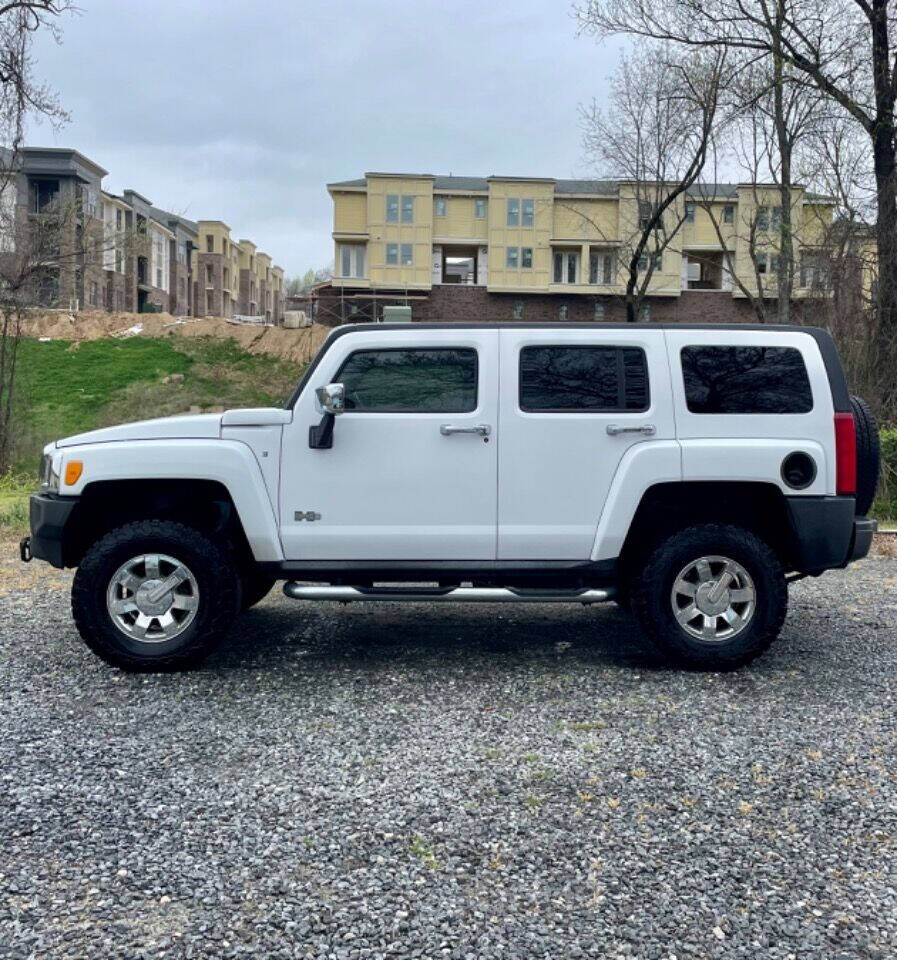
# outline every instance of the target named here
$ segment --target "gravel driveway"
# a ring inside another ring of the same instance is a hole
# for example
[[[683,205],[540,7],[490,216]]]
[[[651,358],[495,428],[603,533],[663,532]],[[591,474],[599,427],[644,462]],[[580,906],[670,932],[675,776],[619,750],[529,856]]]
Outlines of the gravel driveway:
[[[0,573],[0,956],[17,958],[240,957],[617,958],[890,958],[897,955],[897,560],[879,558],[795,586],[783,638],[760,662],[732,675],[669,671],[651,660],[628,617],[614,608],[299,605],[274,595],[238,622],[224,648],[199,673],[135,677],[104,666],[78,640],[68,615],[67,575],[51,574],[20,587],[8,562]]]

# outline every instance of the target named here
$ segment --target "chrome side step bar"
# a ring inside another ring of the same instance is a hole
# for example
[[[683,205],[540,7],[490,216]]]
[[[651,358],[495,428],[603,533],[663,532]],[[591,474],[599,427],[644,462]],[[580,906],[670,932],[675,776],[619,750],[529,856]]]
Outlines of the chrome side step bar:
[[[294,581],[287,581],[283,588],[285,596],[298,600],[325,600],[345,602],[368,601],[394,601],[409,602],[416,601],[452,603],[465,602],[550,603],[568,602],[588,604],[612,600],[616,593],[615,589],[544,590],[483,587],[435,587],[431,588],[391,587],[369,587],[302,585]]]

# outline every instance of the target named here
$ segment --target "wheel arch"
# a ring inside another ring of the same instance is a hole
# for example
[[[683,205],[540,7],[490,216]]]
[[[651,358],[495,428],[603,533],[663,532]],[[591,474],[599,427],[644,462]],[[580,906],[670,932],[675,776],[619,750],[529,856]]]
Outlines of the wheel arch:
[[[170,520],[183,523],[217,539],[228,540],[239,557],[252,557],[252,551],[238,510],[226,485],[219,481],[193,478],[121,479],[100,480],[86,484],[66,526],[63,547],[63,564],[68,567],[77,566],[90,546],[112,529],[139,520]]]
[[[755,534],[774,550],[786,568],[793,566],[796,555],[796,543],[786,497],[776,484],[750,481],[680,481],[657,483],[645,490],[637,506],[620,554],[621,570],[626,571],[637,567],[658,543],[681,529],[703,523],[723,523],[741,527]]]

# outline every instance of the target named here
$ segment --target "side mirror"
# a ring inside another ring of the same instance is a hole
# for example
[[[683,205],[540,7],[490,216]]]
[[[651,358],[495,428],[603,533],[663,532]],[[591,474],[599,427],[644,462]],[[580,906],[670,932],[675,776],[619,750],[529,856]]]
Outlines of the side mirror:
[[[316,389],[316,397],[323,411],[323,415],[320,423],[309,427],[309,448],[314,449],[331,449],[333,444],[333,429],[336,416],[345,411],[345,389],[342,383],[332,383]]]
[[[338,415],[345,411],[345,389],[343,383],[331,383],[316,389],[316,396],[325,414]]]

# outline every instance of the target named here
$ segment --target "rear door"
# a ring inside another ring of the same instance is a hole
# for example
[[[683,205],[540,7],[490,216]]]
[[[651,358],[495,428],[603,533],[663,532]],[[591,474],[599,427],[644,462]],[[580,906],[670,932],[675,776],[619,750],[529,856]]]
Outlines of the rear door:
[[[662,330],[627,328],[502,329],[500,333],[501,374],[499,444],[498,559],[588,560],[605,500],[622,459],[637,445],[676,437],[670,394],[670,377]]]
[[[495,441],[498,392],[498,331],[486,329],[421,329],[409,324],[407,328],[353,331],[333,341],[297,401],[292,423],[284,429],[280,494],[281,533],[286,559],[371,560],[491,560],[495,559],[497,447]],[[344,382],[347,410],[335,418],[332,449],[310,449],[308,430],[322,419],[314,389],[332,382]]]

